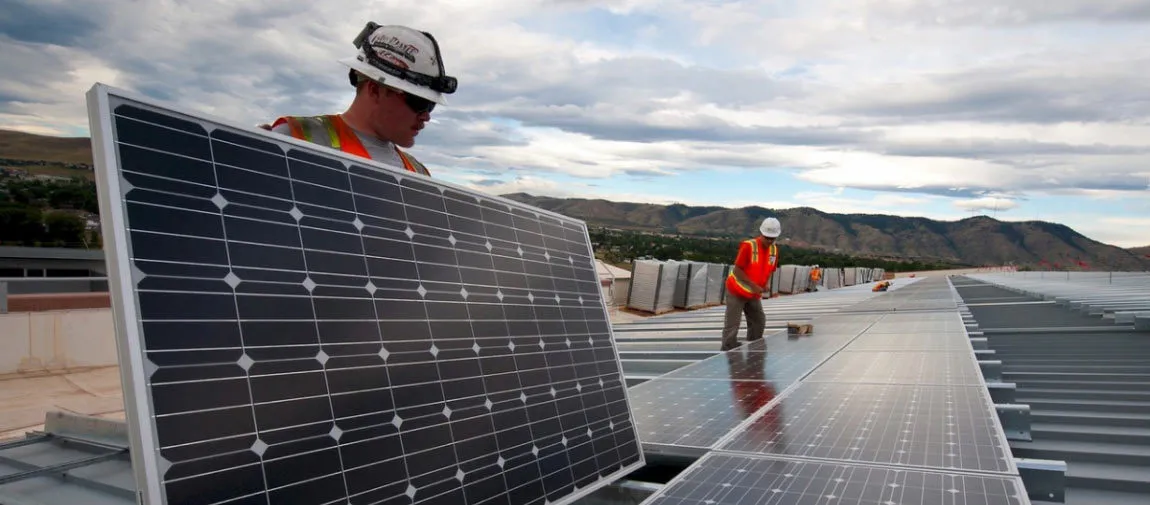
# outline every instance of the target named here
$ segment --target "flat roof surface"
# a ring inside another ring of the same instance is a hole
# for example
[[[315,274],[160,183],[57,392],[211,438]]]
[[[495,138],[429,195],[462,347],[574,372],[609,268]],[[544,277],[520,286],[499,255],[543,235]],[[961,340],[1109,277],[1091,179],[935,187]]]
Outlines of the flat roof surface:
[[[0,440],[23,437],[27,431],[42,429],[47,411],[59,411],[115,419],[124,419],[122,393],[118,367],[112,366],[51,375],[45,374],[30,375],[14,374],[0,376]]]

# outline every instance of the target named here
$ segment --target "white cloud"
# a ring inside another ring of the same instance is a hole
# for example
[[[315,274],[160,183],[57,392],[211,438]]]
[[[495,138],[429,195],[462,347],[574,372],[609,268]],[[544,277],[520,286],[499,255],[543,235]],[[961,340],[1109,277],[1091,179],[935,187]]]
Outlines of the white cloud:
[[[812,207],[825,212],[851,214],[886,214],[906,216],[921,216],[926,213],[923,207],[937,200],[937,197],[904,195],[893,193],[878,194],[868,198],[846,197],[841,189],[829,192],[800,192],[792,196],[796,204],[789,207],[803,206]],[[947,216],[939,216],[941,220]]]
[[[1086,210],[1080,213],[1068,212],[1044,215],[1042,220],[1055,222],[1063,224],[1094,240],[1104,243],[1126,248],[1150,245],[1150,218],[1142,216],[1118,216],[1096,213]]]
[[[747,171],[778,170],[820,187],[882,190],[882,196],[859,199],[832,190],[803,192],[772,203],[772,207],[813,206],[825,211],[915,214],[926,204],[955,211],[1021,209],[1018,202],[1054,194],[1080,199],[1086,207],[1104,197],[1142,198],[1150,181],[1150,95],[1143,84],[1150,48],[1144,42],[1150,23],[1150,5],[1141,0],[904,1],[900,0],[827,0],[806,2],[649,0],[526,0],[330,1],[260,0],[235,2],[7,0],[10,16],[0,19],[0,126],[45,133],[69,133],[87,127],[83,94],[96,80],[127,87],[192,108],[254,125],[280,115],[337,112],[347,104],[351,90],[336,59],[352,54],[351,39],[367,20],[408,24],[434,33],[444,49],[448,71],[460,78],[460,90],[421,136],[414,153],[437,173],[472,181],[509,180],[496,188],[664,203],[663,198],[617,185],[622,176],[670,177],[687,172],[715,173],[716,184]],[[733,194],[720,204],[757,203],[752,195]],[[565,21],[553,29],[538,28],[543,18]],[[44,30],[45,23],[69,30]]]
[[[895,188],[904,190],[961,187],[977,187],[1004,176],[1003,169],[982,161],[951,158],[908,157],[886,156],[864,151],[839,151],[796,148],[788,151],[797,166],[806,167],[798,176],[804,180],[827,185],[874,189],[886,189]]]
[[[1019,205],[1017,201],[1008,198],[994,197],[983,197],[974,199],[962,199],[952,202],[955,207],[967,211],[989,211],[996,212],[1005,211],[1017,208]]]
[[[688,199],[638,192],[620,191],[611,186],[603,186],[584,183],[558,182],[549,178],[527,175],[520,175],[508,180],[487,179],[478,175],[464,175],[459,182],[463,186],[492,195],[501,195],[515,193],[525,193],[537,196],[565,198],[604,199],[619,202],[659,204],[659,205],[682,204],[696,206],[713,205],[703,200]],[[763,202],[733,202],[725,206],[738,207],[756,205],[762,206]],[[794,207],[794,204],[788,204],[785,208]]]
[[[873,14],[913,23],[942,26],[981,25],[1013,25],[1068,21],[1102,21],[1125,22],[1138,18],[1145,19],[1150,18],[1150,7],[1143,0],[1016,0],[1005,3],[993,0],[953,0],[927,3],[902,0],[871,0],[866,2],[866,9]]]

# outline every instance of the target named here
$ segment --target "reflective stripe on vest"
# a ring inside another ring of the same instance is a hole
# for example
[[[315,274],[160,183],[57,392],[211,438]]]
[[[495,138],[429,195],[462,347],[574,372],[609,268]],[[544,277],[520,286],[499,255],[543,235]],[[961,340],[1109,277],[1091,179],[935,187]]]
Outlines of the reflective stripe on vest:
[[[765,271],[777,262],[777,244],[772,244],[768,251],[769,256],[764,262],[760,263],[758,244],[758,240],[754,239],[743,242],[750,242],[752,258],[751,264],[753,268],[757,267]],[[750,288],[739,279],[734,273],[733,267],[731,271],[728,275],[728,280],[734,285],[732,290],[744,298],[753,298],[755,295]],[[729,288],[732,285],[728,284]]]
[[[318,121],[323,127],[323,133],[327,134],[328,143],[333,148],[349,154],[371,159],[370,155],[356,134],[342,119],[339,115],[324,115],[312,117],[288,116],[277,119],[273,124],[273,128],[285,122],[289,125],[291,135],[295,138],[318,144],[310,126],[311,120]],[[418,164],[413,158],[395,147],[395,151],[407,171],[430,176],[429,172],[423,164]]]
[[[397,148],[396,147],[396,151],[401,160],[404,165],[405,169],[412,172],[419,172],[414,166],[411,160],[408,156]]]
[[[327,130],[331,146],[335,149],[342,150],[341,145],[340,132],[337,132],[336,127],[333,123],[331,116],[320,116],[320,118]]]

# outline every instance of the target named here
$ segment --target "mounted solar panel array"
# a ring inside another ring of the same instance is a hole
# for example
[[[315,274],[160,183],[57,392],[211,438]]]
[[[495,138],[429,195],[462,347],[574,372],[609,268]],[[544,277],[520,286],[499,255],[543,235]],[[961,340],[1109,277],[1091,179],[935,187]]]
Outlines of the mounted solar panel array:
[[[840,462],[795,459],[779,456],[739,455],[716,452],[706,455],[663,490],[644,501],[644,505],[825,505],[829,503],[899,505],[970,505],[1027,504],[1025,496],[1019,497],[1018,478],[967,474],[950,474],[885,466],[863,465]]]
[[[145,504],[392,503],[565,503],[606,484],[643,464],[584,223],[283,137],[207,119],[97,85],[89,95],[98,184],[113,291],[112,296],[138,487]]]
[[[1029,502],[957,308],[892,310],[920,300],[954,303],[954,290],[945,279],[899,279],[894,288],[832,315],[814,319],[811,337],[779,334],[681,369],[631,389],[643,449],[650,452],[702,456],[644,504],[710,505],[863,503],[1025,505]],[[705,388],[709,403],[698,408],[683,391]],[[720,400],[713,397],[725,384],[733,393]]]
[[[846,345],[860,333],[882,318],[882,314],[834,314],[816,318],[814,334],[792,339],[782,334],[767,335],[764,339],[749,343],[736,350],[716,355],[680,368],[631,388],[630,395],[641,440],[646,452],[676,456],[698,456],[714,448],[720,440]],[[709,398],[702,402],[696,398]]]

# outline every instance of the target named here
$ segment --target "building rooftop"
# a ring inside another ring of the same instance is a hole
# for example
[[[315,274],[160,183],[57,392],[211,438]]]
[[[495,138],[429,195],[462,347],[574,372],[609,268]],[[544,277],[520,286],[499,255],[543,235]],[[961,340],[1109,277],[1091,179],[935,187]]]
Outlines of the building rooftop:
[[[0,246],[0,258],[9,259],[42,259],[75,260],[105,261],[103,250],[95,249],[62,248],[44,247]]]
[[[1068,462],[1067,503],[1101,505],[1150,503],[1150,478],[1143,471],[1150,463],[1150,398],[1140,399],[1150,388],[1150,332],[1135,330],[1133,324],[1116,324],[1113,314],[1089,314],[1093,306],[1072,310],[1062,301],[1041,299],[1041,295],[1012,288],[1009,277],[977,274],[952,281],[998,360],[1002,360],[1004,381],[1018,385],[1016,403],[1031,405],[1033,442],[1010,441],[1015,456]],[[0,444],[0,503],[26,505],[84,504],[127,505],[136,501],[122,415],[117,367],[104,367],[60,374],[21,378],[5,384],[0,393],[0,432],[9,438]],[[628,383],[632,387],[717,354],[722,306],[646,318],[628,314],[614,322],[614,333]],[[871,297],[868,285],[765,300],[769,334],[784,329],[788,322],[805,322],[836,313]],[[639,503],[679,470],[651,468],[582,499],[580,505]],[[33,421],[35,415],[46,424],[18,426]]]
[[[1116,311],[1150,309],[1150,274],[1048,272],[1044,273],[974,274],[954,279],[954,284],[987,339],[987,346],[1002,363],[1003,380],[1016,386],[1015,403],[1029,405],[1032,441],[1010,441],[1015,457],[1066,461],[1067,505],[1127,505],[1150,503],[1150,382],[1150,331],[1136,329],[1131,320],[1115,317]]]

